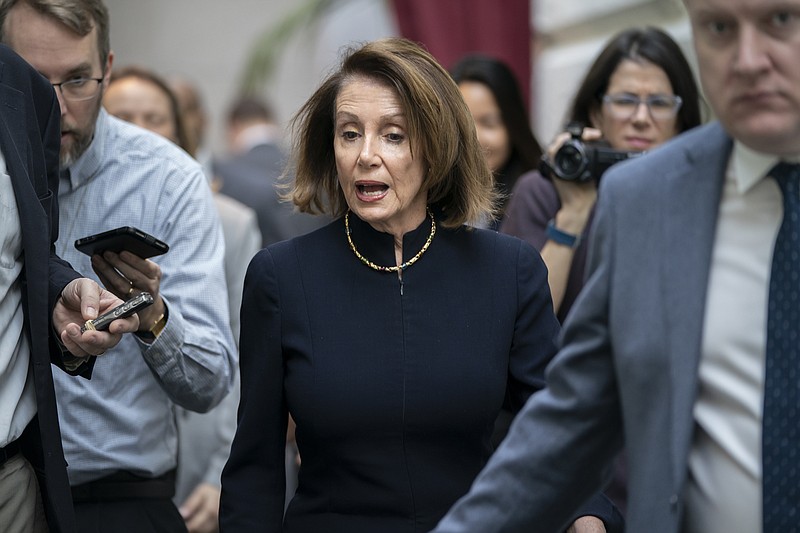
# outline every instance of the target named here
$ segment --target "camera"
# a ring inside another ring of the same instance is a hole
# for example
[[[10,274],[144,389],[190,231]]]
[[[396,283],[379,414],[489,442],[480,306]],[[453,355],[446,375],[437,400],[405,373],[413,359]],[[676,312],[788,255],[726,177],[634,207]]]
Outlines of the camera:
[[[583,124],[570,124],[566,129],[572,136],[558,150],[554,156],[552,163],[543,159],[544,176],[550,175],[566,181],[584,182],[599,179],[606,170],[616,163],[642,154],[644,152],[634,152],[614,150],[606,144],[596,143],[586,143],[582,141]]]

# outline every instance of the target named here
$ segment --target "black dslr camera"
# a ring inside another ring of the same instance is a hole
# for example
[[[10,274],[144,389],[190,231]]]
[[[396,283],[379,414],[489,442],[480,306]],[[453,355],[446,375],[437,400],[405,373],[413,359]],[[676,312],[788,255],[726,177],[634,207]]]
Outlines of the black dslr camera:
[[[644,152],[632,152],[615,150],[603,144],[597,143],[586,144],[582,140],[583,124],[571,123],[567,126],[567,130],[571,135],[571,139],[567,140],[558,150],[554,156],[552,163],[543,157],[540,170],[545,177],[553,176],[566,181],[586,182],[592,180],[596,180],[610,167],[616,163],[642,154]]]

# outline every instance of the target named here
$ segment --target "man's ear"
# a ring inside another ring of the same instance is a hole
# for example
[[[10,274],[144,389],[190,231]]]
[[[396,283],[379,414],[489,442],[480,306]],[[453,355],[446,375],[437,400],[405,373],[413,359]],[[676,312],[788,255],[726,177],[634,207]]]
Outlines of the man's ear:
[[[114,57],[114,51],[109,51],[108,57],[106,62],[103,79],[103,86],[105,90],[108,87],[112,70],[113,63]]]

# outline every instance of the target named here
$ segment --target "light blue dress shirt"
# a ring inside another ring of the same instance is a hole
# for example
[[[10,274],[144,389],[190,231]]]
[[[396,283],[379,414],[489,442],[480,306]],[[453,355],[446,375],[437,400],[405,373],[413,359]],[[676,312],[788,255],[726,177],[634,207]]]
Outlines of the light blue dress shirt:
[[[161,294],[168,308],[168,321],[161,335],[150,346],[129,333],[116,347],[97,359],[91,380],[76,379],[54,372],[59,418],[71,485],[84,483],[123,469],[144,476],[158,476],[176,466],[177,442],[174,405],[203,413],[220,401],[230,388],[238,358],[229,326],[227,296],[223,267],[224,251],[223,236],[209,186],[198,163],[178,147],[163,138],[110,116],[101,108],[91,146],[70,168],[69,178],[62,177],[59,190],[60,234],[56,245],[58,253],[78,271],[97,280],[88,257],[73,247],[75,239],[122,226],[134,226],[169,244],[169,253],[151,259],[162,268]]]

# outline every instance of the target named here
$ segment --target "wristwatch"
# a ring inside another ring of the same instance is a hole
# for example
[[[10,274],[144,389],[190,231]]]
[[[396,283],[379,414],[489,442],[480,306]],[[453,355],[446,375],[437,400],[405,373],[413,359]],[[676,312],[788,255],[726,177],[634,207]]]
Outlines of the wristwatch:
[[[547,239],[562,245],[575,249],[582,243],[582,235],[576,235],[565,232],[557,228],[555,224],[555,220],[551,219],[548,223],[546,229],[546,235]]]
[[[161,333],[167,324],[168,314],[166,307],[165,308],[165,312],[158,317],[147,331],[137,332],[137,335],[143,340],[150,342],[155,341]]]

